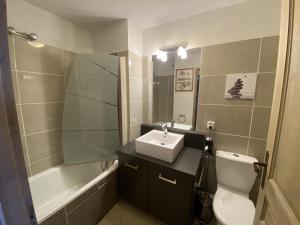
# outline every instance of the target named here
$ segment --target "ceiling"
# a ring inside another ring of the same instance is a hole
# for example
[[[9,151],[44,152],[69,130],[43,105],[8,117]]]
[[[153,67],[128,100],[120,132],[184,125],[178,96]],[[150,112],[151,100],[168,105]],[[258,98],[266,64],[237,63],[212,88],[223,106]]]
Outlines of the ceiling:
[[[142,29],[172,21],[200,13],[244,2],[250,1],[252,0],[23,0],[27,2],[43,9],[87,28],[94,27],[95,24],[122,19],[129,19],[138,24]]]

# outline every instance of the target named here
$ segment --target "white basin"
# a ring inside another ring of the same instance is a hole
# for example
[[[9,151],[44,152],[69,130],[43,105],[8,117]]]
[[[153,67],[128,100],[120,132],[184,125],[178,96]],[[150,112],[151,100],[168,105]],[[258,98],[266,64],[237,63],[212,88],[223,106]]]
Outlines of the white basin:
[[[174,161],[182,149],[184,145],[184,135],[167,132],[169,133],[165,136],[163,131],[153,130],[136,139],[135,143],[136,147],[136,152],[145,155],[152,157],[171,163]]]

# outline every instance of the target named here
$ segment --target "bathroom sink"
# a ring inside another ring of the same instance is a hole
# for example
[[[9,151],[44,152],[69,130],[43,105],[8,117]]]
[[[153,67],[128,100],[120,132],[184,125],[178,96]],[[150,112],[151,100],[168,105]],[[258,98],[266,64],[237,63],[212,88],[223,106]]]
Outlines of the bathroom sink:
[[[136,139],[135,143],[136,147],[136,151],[137,153],[145,155],[165,161],[171,163],[174,161],[182,149],[184,145],[184,135],[172,133],[169,132],[165,135],[163,131],[153,130]]]

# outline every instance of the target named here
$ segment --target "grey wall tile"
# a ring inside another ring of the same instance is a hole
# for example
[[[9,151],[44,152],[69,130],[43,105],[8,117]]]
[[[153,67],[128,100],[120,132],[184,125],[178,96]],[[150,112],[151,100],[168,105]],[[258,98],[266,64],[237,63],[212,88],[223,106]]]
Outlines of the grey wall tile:
[[[248,153],[249,155],[254,157],[258,159],[259,161],[263,161],[265,155],[266,145],[266,140],[254,139],[250,139],[249,142],[249,146]]]
[[[60,164],[63,163],[63,156],[60,154],[56,155],[55,155],[49,158],[44,159],[37,162],[31,164],[31,169],[32,175],[34,175],[50,168]]]
[[[275,77],[275,73],[260,73],[259,75],[258,73],[257,84],[255,100],[255,106],[267,106],[271,107],[272,103],[274,89]]]
[[[64,76],[45,75],[29,73],[18,72],[19,89],[21,96],[21,103],[32,103],[53,102],[64,102],[65,90]]]
[[[229,135],[216,133],[213,137],[214,139],[215,145],[215,149],[224,151],[233,152],[241,154],[247,154],[248,138]]]
[[[279,40],[279,36],[275,36],[271,37],[268,37],[262,38],[261,54],[260,61],[259,71],[262,72],[272,72],[276,71],[278,54]]]
[[[249,105],[249,106],[253,104],[253,100],[237,100],[227,99],[224,97],[225,93],[226,79],[226,75],[222,75],[218,76],[208,76],[200,77],[199,96],[199,102],[205,104],[216,104],[237,105]]]
[[[40,160],[51,156],[55,154],[62,154],[62,134],[61,130],[55,130],[53,131],[45,132],[26,136],[28,150],[29,156],[31,163],[33,163]]]
[[[242,136],[248,136],[249,134],[250,125],[252,109],[251,107],[230,106],[212,105],[200,105],[198,107],[197,124],[197,128],[201,130],[206,130],[206,121],[211,120],[216,122],[216,132],[234,134]]]
[[[35,72],[55,74],[63,75],[63,69],[62,50],[54,47],[46,46],[42,48],[37,48],[33,47],[27,43],[27,41],[21,38],[15,38],[15,47],[16,59],[17,69],[24,71]]]
[[[251,128],[251,132],[250,136],[256,138],[266,139],[267,137],[268,130],[269,126],[270,115],[271,109],[269,108],[255,107],[253,113],[252,124]]]
[[[233,73],[248,72],[256,72],[258,67],[258,63],[260,44],[260,39],[253,39],[249,40],[235,42],[205,47],[203,49],[201,71],[201,75],[213,75]]]
[[[22,107],[25,130],[25,134],[29,134],[37,132],[39,132],[52,129],[60,128],[63,126],[62,125],[63,103],[54,103],[52,104],[37,104],[23,105]]]

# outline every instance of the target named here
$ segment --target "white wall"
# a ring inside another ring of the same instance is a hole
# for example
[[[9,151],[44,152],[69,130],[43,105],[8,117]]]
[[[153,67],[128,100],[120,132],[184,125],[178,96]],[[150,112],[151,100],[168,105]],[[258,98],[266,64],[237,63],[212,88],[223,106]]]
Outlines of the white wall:
[[[114,22],[102,25],[101,25],[93,31],[93,42],[95,51],[97,51],[105,53],[113,53],[127,51],[128,49],[128,21],[126,20],[120,20]]]
[[[8,25],[15,27],[19,31],[30,33],[37,33],[39,41],[52,46],[81,53],[91,52],[93,48],[92,37],[90,32],[72,23],[46,11],[37,7],[27,3],[21,0],[7,0]]]
[[[155,54],[156,50],[165,46],[169,46],[184,42],[188,43],[188,48],[202,47],[216,44],[267,36],[278,35],[280,27],[280,0],[256,0],[207,12],[150,28],[143,31],[143,55],[151,55]]]

